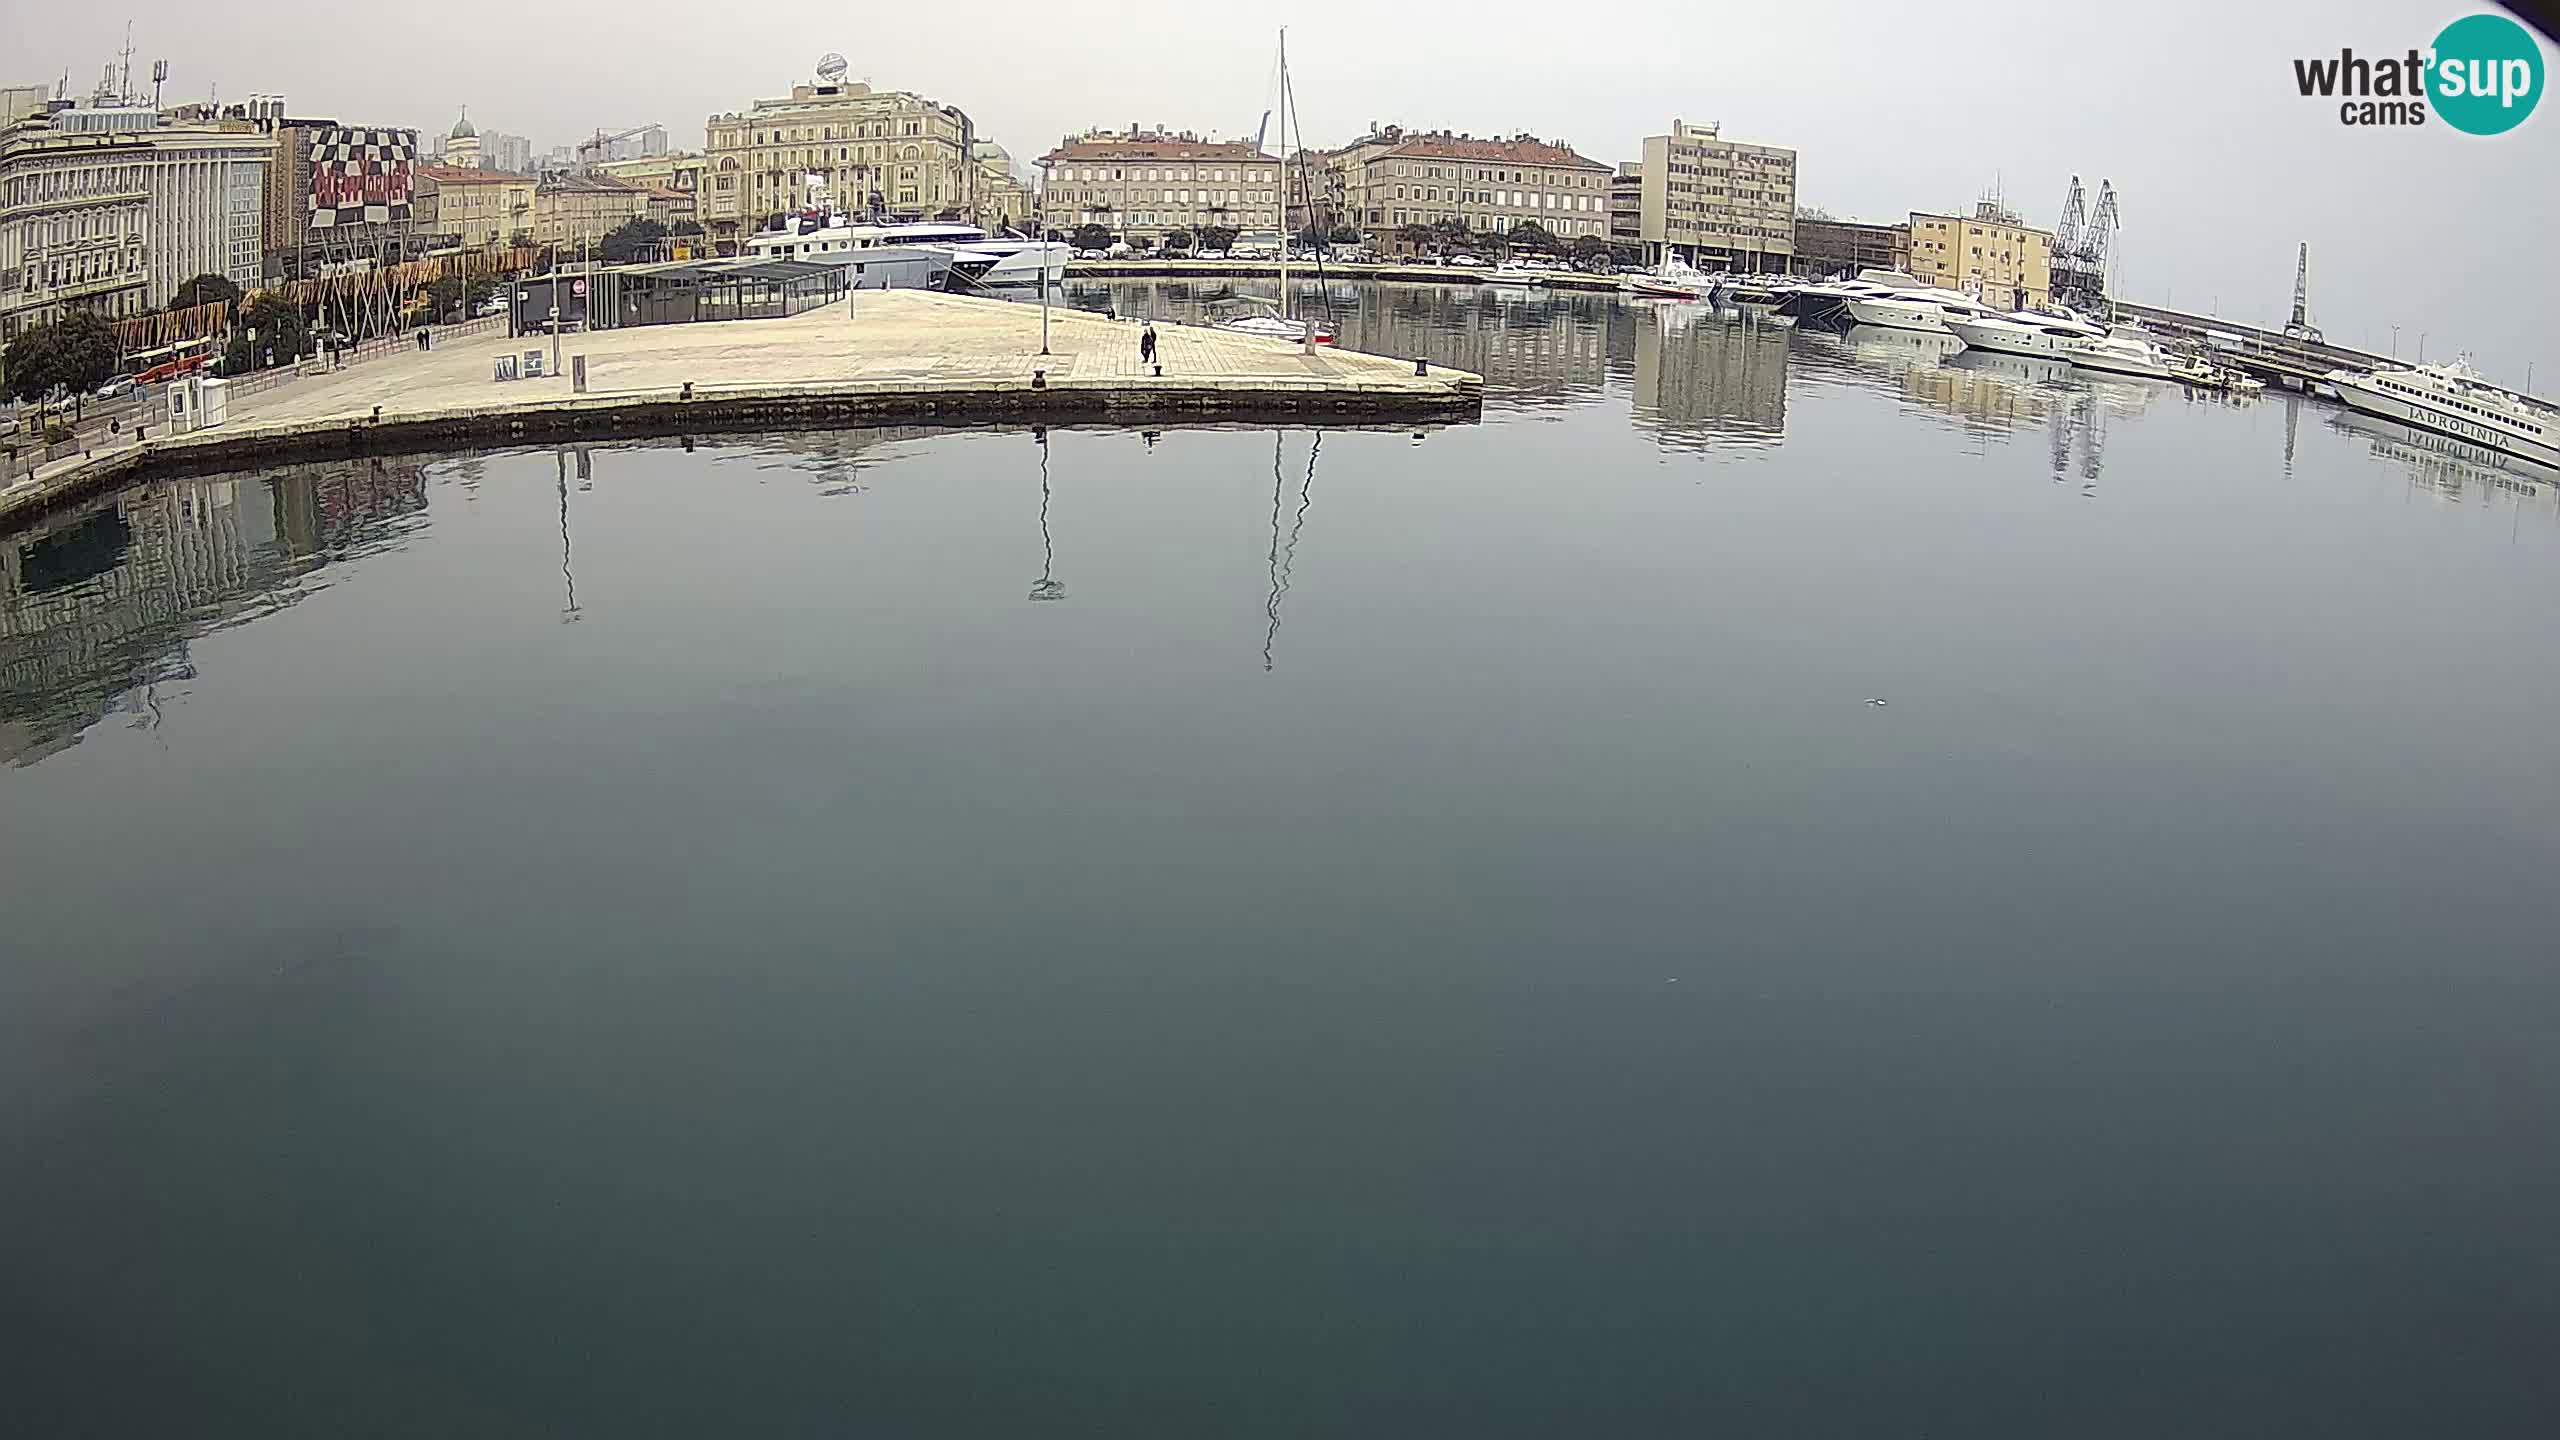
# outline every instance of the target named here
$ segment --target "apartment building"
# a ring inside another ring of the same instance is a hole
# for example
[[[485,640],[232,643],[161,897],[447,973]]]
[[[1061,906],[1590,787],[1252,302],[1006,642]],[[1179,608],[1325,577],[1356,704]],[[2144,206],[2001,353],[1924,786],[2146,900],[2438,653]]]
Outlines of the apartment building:
[[[1909,271],[1912,259],[1911,230],[1908,224],[1891,225],[1800,216],[1796,223],[1796,251],[1793,264],[1797,273],[1814,276],[1852,275],[1866,268]]]
[[[751,231],[770,217],[802,206],[810,177],[816,177],[832,204],[849,213],[881,212],[905,221],[926,220],[948,213],[975,216],[981,170],[974,157],[975,128],[965,111],[911,92],[876,90],[866,83],[823,80],[795,86],[788,97],[755,101],[747,111],[712,115],[706,123],[706,165],[701,217],[713,234],[729,239]]]
[[[1643,166],[1641,162],[1620,162],[1611,178],[1609,196],[1609,237],[1613,245],[1642,245],[1642,196]]]
[[[1980,294],[1988,302],[2007,308],[2041,307],[2049,298],[2052,233],[2026,225],[1995,199],[1983,199],[1969,216],[1912,211],[1908,224],[1909,269],[1914,276],[1929,284]]]
[[[1793,252],[1798,160],[1794,149],[1725,140],[1716,124],[1694,125],[1675,119],[1669,132],[1644,140],[1638,234],[1649,265],[1671,255],[1704,268],[1753,272],[1786,270]]]
[[[1383,250],[1405,248],[1398,235],[1406,226],[1454,220],[1480,231],[1505,232],[1531,223],[1566,241],[1608,237],[1611,167],[1576,153],[1569,145],[1522,133],[1508,137],[1479,137],[1442,131],[1415,133],[1390,126],[1331,154],[1328,167],[1335,172],[1344,212],[1372,245]]]
[[[269,137],[244,120],[172,123],[149,106],[105,105],[84,107],[56,106],[0,131],[0,294],[0,335],[12,334],[79,308],[118,318],[165,306],[190,277],[216,273],[247,289],[259,280],[263,237],[263,185],[273,147]]]
[[[1069,137],[1041,159],[1040,217],[1043,226],[1068,233],[1083,224],[1099,224],[1126,238],[1157,240],[1175,231],[1219,224],[1243,231],[1276,231],[1282,222],[1281,162],[1251,141],[1213,141],[1189,132],[1142,131],[1134,127],[1124,132],[1095,132]]]
[[[40,116],[0,129],[0,342],[77,311],[91,311],[112,319],[137,314],[149,309],[148,240],[151,165],[148,144],[135,135],[61,133]]]
[[[533,215],[534,240],[572,254],[600,243],[606,233],[631,220],[651,216],[652,191],[605,177],[564,176],[539,182],[535,187]]]
[[[705,155],[693,152],[673,152],[665,154],[601,162],[593,167],[595,172],[629,184],[657,189],[679,191],[692,195],[701,195],[710,161]]]
[[[532,177],[484,168],[443,165],[417,166],[415,192],[420,210],[418,224],[437,233],[456,235],[463,245],[473,247],[528,244],[534,240],[537,183]]]

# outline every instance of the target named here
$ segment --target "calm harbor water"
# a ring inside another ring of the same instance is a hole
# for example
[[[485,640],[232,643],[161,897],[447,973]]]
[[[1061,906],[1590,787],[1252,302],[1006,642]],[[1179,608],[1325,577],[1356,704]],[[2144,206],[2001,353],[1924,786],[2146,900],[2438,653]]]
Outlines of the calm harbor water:
[[[2559,510],[2554,479],[2283,396],[2237,404],[1959,355],[1911,335],[1805,335],[1607,297],[1343,286],[1344,342],[1484,371],[1484,423],[1436,430],[848,431],[321,463],[149,485],[0,544],[0,1432],[12,1435],[2546,1435],[2560,1429],[2560,1048]],[[1188,315],[1217,291],[1122,284],[1075,297],[1125,314]]]

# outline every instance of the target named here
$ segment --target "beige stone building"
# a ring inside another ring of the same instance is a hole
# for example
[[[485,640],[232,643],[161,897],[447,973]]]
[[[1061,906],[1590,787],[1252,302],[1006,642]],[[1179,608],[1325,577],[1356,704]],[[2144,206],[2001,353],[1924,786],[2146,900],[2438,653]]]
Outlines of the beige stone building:
[[[1416,133],[1389,126],[1325,156],[1328,186],[1343,217],[1379,249],[1409,249],[1398,237],[1405,226],[1454,220],[1480,231],[1506,232],[1529,222],[1568,242],[1585,237],[1607,238],[1611,167],[1576,153],[1569,145],[1522,134],[1509,137],[1477,137],[1444,131]]]
[[[1912,212],[1909,219],[1909,272],[1926,283],[1982,295],[1986,301],[2004,308],[2041,307],[2049,301],[2052,234],[2023,224],[2017,215],[1994,200],[1985,199],[1970,216]]]
[[[622,160],[600,162],[593,167],[595,173],[631,184],[649,188],[680,191],[699,196],[710,161],[705,155],[693,152],[672,152],[667,154]]]
[[[459,236],[462,244],[469,247],[528,244],[534,241],[537,181],[532,177],[481,168],[422,164],[415,169],[416,221],[421,228]]]
[[[1676,119],[1668,133],[1644,140],[1639,225],[1646,263],[1653,265],[1669,254],[1704,268],[1753,272],[1786,270],[1793,251],[1798,159],[1793,149],[1725,140],[1715,124],[1691,125]]]
[[[1035,222],[1037,205],[1032,189],[1015,171],[1011,154],[993,141],[982,139],[975,142],[974,153],[980,169],[978,221],[992,232],[1001,228],[1023,228]]]
[[[145,311],[150,280],[145,234],[149,207],[149,149],[137,136],[58,133],[40,119],[0,129],[0,342],[78,310],[118,318]]]
[[[951,212],[973,218],[978,210],[980,167],[974,156],[975,128],[963,110],[911,92],[874,90],[869,84],[826,80],[795,86],[788,97],[758,100],[746,111],[709,116],[700,215],[706,226],[723,239],[750,233],[770,216],[799,209],[807,200],[812,176],[830,204],[847,213],[882,212],[902,220],[926,220]]]
[[[540,182],[536,187],[534,211],[534,237],[538,243],[554,246],[566,254],[600,243],[604,235],[625,222],[650,216],[651,191],[604,177],[565,177]]]
[[[1242,231],[1276,232],[1281,224],[1281,161],[1249,141],[1210,141],[1188,132],[1132,131],[1096,132],[1067,138],[1041,159],[1040,215],[1043,226],[1067,233],[1084,224],[1099,224],[1124,237],[1155,241],[1172,232],[1219,224]]]

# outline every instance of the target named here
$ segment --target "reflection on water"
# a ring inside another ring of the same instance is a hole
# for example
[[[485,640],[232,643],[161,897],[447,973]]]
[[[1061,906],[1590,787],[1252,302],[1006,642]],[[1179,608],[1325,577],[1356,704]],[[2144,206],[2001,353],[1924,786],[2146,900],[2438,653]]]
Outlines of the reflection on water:
[[[1401,344],[1490,374],[1485,422],[1437,429],[871,429],[543,447],[151,483],[0,542],[0,800],[22,842],[0,867],[0,1287],[0,1434],[1047,1434],[1069,1396],[1081,1428],[1116,1434],[2071,1434],[2150,1436],[2241,1413],[2263,1434],[2542,1434],[2550,1389],[2529,1350],[2476,1339],[2554,1333],[2553,1257],[2558,796],[2544,755],[2560,692],[2545,633],[2560,574],[2548,479],[2272,398],[2241,406],[1887,338],[1804,335],[1699,308],[1406,289],[1345,302]],[[1471,1365],[1463,1383],[1414,1385],[1414,1336]],[[2339,1318],[2396,1325],[2380,1378]],[[1984,1355],[2039,1383],[1983,1386]]]
[[[2510,499],[2520,506],[2534,501],[2548,507],[2560,492],[2560,472],[2525,459],[2342,407],[2330,410],[2329,423],[2337,431],[2365,442],[2373,455],[2395,462],[2406,469],[2412,486],[2438,499],[2459,505],[2469,497]],[[2299,407],[2299,397],[2288,397],[2289,403]]]
[[[252,480],[229,478],[171,480],[140,487],[0,541],[0,762],[25,765],[77,740],[82,730],[111,714],[132,714],[144,725],[159,724],[161,689],[192,677],[190,644],[210,630],[293,604],[307,593],[314,573],[336,562],[394,547],[423,516],[426,494],[423,465],[415,460],[370,459],[286,467]]]

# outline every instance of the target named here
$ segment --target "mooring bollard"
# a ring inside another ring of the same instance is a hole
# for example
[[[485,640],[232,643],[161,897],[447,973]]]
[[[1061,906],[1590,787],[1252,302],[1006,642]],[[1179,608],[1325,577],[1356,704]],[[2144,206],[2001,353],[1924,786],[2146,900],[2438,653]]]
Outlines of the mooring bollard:
[[[371,418],[372,423],[378,425],[381,420],[381,408],[378,404],[372,407]]]
[[[688,403],[693,397],[693,382],[687,381],[682,383],[682,389],[680,399]]]
[[[1032,377],[1032,388],[1039,389],[1045,389],[1045,369],[1035,368]]]
[[[1163,373],[1161,363],[1155,363],[1152,368],[1154,377],[1161,378]]]
[[[1417,356],[1414,363],[1415,367],[1414,372],[1416,376],[1425,376],[1428,372],[1428,361]]]

